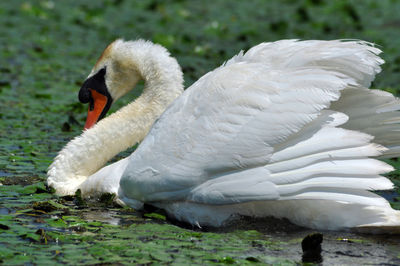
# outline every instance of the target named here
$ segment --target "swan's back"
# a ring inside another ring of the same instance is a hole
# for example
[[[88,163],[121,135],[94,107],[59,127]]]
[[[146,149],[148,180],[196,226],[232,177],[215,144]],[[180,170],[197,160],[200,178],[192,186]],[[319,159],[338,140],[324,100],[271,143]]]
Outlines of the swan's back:
[[[377,101],[358,103],[359,108],[352,109],[355,100],[347,102],[345,95],[352,94],[371,98],[371,93],[366,89],[379,71],[383,60],[378,57],[380,50],[365,42],[355,41],[306,41],[286,40],[273,43],[264,43],[252,48],[245,54],[241,53],[219,68],[207,74],[189,88],[166,110],[130,159],[120,182],[120,198],[128,203],[132,201],[149,202],[167,209],[175,217],[192,223],[219,225],[233,214],[286,217],[298,224],[318,228],[333,229],[372,225],[400,225],[400,215],[391,209],[388,201],[368,191],[373,190],[391,189],[393,185],[389,180],[381,175],[392,170],[391,166],[370,157],[381,155],[385,152],[397,156],[398,138],[394,132],[400,129],[397,112],[400,108],[399,100],[391,95],[375,93]],[[371,123],[377,130],[363,130],[365,126],[356,113],[361,108],[377,116]],[[375,133],[378,140],[388,138],[392,149],[371,143]],[[379,122],[382,117],[391,120],[390,134],[380,137],[386,128]],[[345,218],[353,212],[351,220]],[[391,108],[382,109],[385,104]]]

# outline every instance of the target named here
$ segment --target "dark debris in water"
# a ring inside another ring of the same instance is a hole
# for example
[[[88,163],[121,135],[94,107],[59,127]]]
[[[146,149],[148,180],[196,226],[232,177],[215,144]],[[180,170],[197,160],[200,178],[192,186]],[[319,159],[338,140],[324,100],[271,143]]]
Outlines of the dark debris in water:
[[[25,174],[27,175],[14,175],[10,174],[12,175],[10,176],[3,177],[1,182],[2,184],[7,186],[12,185],[18,185],[25,186],[29,185],[42,181],[42,180],[39,176],[35,175]]]
[[[308,235],[302,240],[301,245],[303,253],[302,256],[302,262],[305,263],[321,263],[323,260],[321,255],[322,249],[321,245],[323,240],[323,235],[320,233],[313,233]]]
[[[116,195],[113,193],[103,193],[99,198],[98,200],[99,204],[100,204],[105,207],[109,207],[116,208],[120,207],[115,201]]]
[[[49,213],[56,210],[64,210],[69,209],[61,205],[51,201],[46,201],[42,202],[34,202],[32,206],[33,209],[42,211],[45,213]]]
[[[39,229],[34,233],[40,236],[39,241],[40,243],[45,244],[47,245],[49,241],[53,241],[53,239],[49,236],[47,235],[45,230],[43,229]]]
[[[85,232],[88,230],[83,226],[72,226],[68,228],[70,229],[69,230],[73,231],[74,232],[78,232],[83,233],[81,232]]]
[[[87,205],[86,201],[82,198],[81,191],[79,188],[75,193],[74,202],[77,206],[83,208],[87,206]]]
[[[0,224],[0,229],[3,230],[9,230],[10,228],[10,227],[6,225]]]

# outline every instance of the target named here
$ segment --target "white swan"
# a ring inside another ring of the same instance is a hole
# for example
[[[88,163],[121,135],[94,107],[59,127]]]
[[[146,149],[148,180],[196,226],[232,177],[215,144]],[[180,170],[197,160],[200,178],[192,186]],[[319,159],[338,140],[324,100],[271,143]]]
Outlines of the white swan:
[[[79,188],[86,197],[108,191],[117,194],[119,201],[136,209],[147,203],[163,208],[176,219],[199,225],[219,226],[235,215],[286,217],[295,224],[320,229],[376,228],[394,232],[400,228],[400,212],[392,209],[387,200],[369,191],[392,189],[394,184],[381,175],[393,170],[391,166],[371,157],[382,156],[391,157],[400,155],[400,101],[388,92],[367,89],[383,61],[378,55],[381,51],[369,43],[361,41],[307,41],[285,40],[257,45],[244,54],[240,53],[215,70],[205,75],[183,93],[182,74],[178,64],[163,47],[141,40],[128,42],[117,40],[108,46],[98,61],[82,87],[79,95],[81,102],[90,102],[86,130],[78,137],[72,140],[57,156],[48,171],[48,183],[61,195],[72,194]],[[105,114],[112,102],[128,92],[141,79],[145,79],[145,90],[137,100],[97,123]],[[145,138],[132,155],[111,165],[101,168],[113,156]]]

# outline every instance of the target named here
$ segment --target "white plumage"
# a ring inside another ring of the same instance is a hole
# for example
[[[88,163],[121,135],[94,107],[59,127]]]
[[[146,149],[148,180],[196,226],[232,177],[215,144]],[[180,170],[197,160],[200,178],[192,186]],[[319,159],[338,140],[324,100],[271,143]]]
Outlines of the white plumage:
[[[50,168],[48,182],[61,194],[69,194],[80,188],[85,195],[94,195],[105,192],[117,193],[120,202],[139,209],[145,202],[163,208],[173,217],[193,224],[219,226],[236,215],[285,217],[302,226],[323,229],[374,228],[394,232],[400,229],[400,212],[392,209],[386,200],[370,191],[392,189],[393,185],[383,174],[393,171],[392,167],[372,157],[398,157],[400,150],[399,121],[400,101],[389,93],[367,89],[384,60],[378,57],[380,50],[365,41],[308,41],[284,40],[271,43],[264,43],[234,57],[222,66],[202,77],[169,105],[182,89],[182,75],[176,61],[160,46],[141,41],[131,42],[116,41],[107,48],[107,54],[100,59],[89,77],[101,69],[120,65],[118,74],[127,68],[135,78],[134,84],[121,84],[113,73],[105,77],[110,95],[117,95],[121,86],[133,86],[140,77],[146,81],[145,95],[118,113],[100,121],[80,137],[71,141],[58,156]],[[96,171],[115,154],[143,138],[155,120],[153,126],[137,149],[130,157]]]

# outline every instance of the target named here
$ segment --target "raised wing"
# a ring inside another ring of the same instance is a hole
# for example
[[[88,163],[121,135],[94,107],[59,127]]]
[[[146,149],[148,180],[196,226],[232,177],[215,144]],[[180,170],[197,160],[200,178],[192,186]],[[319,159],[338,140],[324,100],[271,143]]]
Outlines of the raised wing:
[[[260,45],[249,50],[246,54],[240,54],[229,61],[223,66],[207,74],[185,91],[167,110],[154,125],[150,132],[132,156],[121,180],[121,187],[125,197],[144,201],[189,200],[207,203],[222,204],[254,200],[278,199],[289,190],[278,189],[279,178],[272,178],[272,170],[267,167],[276,152],[288,146],[292,139],[308,139],[333,118],[327,115],[324,121],[317,123],[323,109],[327,108],[340,97],[340,91],[350,87],[354,88],[369,83],[380,69],[381,59],[375,55],[380,51],[364,42],[318,41],[306,41],[300,42],[292,40]],[[297,134],[314,123],[316,129],[310,133]]]

